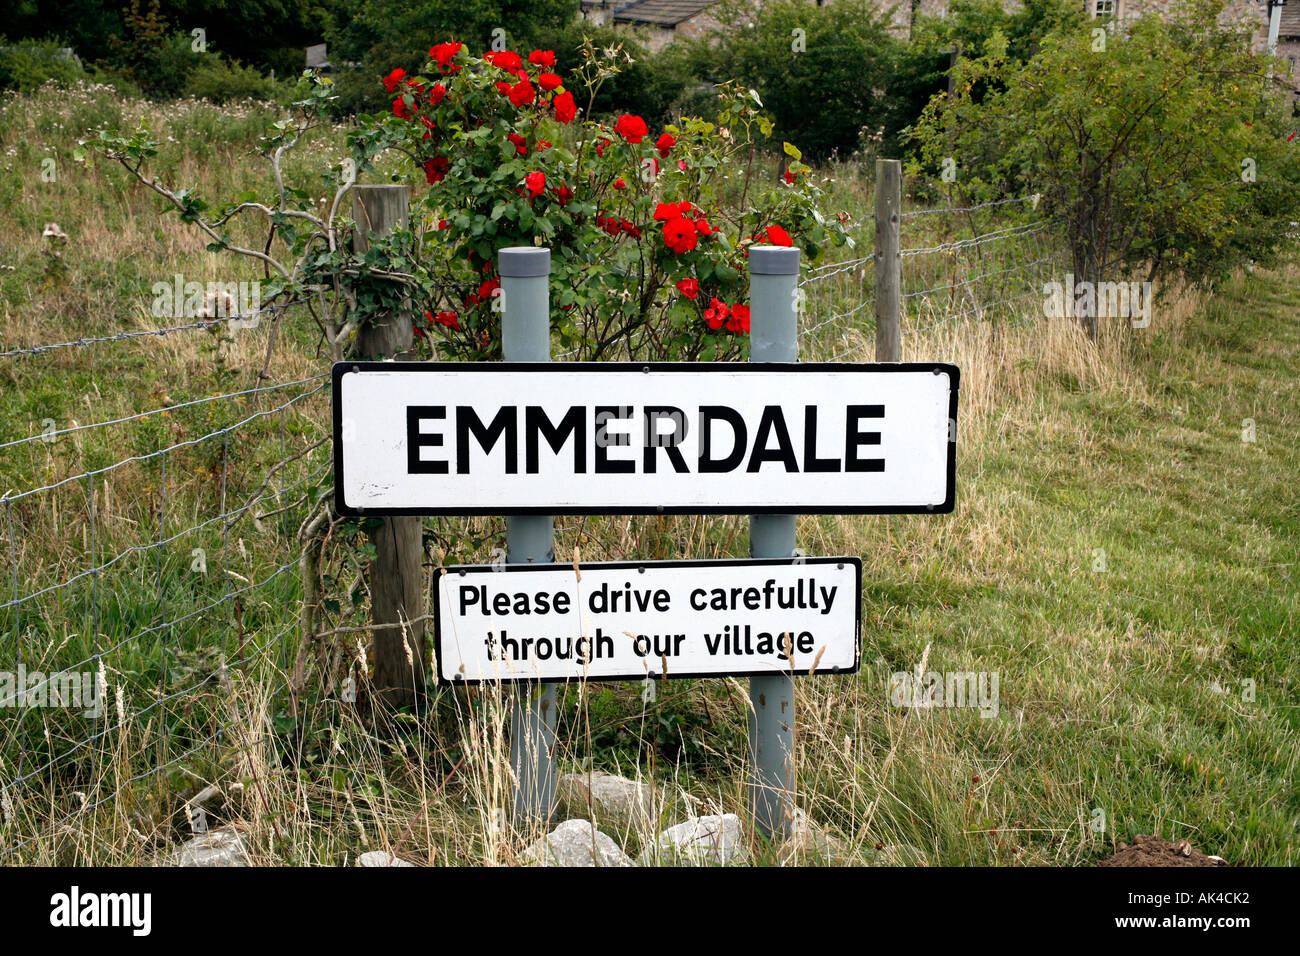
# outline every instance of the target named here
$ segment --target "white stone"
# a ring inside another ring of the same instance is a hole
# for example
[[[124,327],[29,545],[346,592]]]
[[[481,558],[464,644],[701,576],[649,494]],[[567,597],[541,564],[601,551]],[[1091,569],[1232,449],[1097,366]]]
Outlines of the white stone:
[[[185,867],[242,867],[251,865],[250,857],[242,836],[236,832],[228,830],[215,830],[196,836],[180,846],[169,858],[169,865]]]
[[[832,864],[846,862],[850,855],[847,846],[840,840],[810,821],[805,811],[800,808],[795,808],[790,833],[786,846],[799,859]]]
[[[723,865],[748,862],[749,850],[744,840],[740,819],[735,813],[694,817],[668,828],[660,833],[653,847],[647,849],[643,857],[657,858],[654,862],[671,863],[690,863],[698,865]]]
[[[396,857],[392,854],[385,851],[370,851],[364,853],[359,857],[357,865],[363,867],[414,867],[414,864]]]
[[[577,867],[624,867],[634,865],[611,838],[594,827],[589,820],[571,819],[561,823],[548,835],[524,851],[523,858],[526,863],[544,866]]]
[[[599,819],[608,821],[621,827],[639,827],[649,823],[652,814],[653,794],[649,784],[600,771],[566,774],[559,779],[559,795],[572,814],[592,814]]]

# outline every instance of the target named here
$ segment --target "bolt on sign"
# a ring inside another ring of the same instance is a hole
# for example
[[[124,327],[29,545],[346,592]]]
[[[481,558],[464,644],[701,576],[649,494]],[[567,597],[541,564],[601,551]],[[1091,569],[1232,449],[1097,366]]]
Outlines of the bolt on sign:
[[[438,679],[443,684],[459,683],[639,679],[855,672],[859,664],[861,561],[847,556],[735,561],[674,561],[602,563],[584,566],[550,565],[463,566],[447,568],[436,574],[433,593]]]
[[[744,363],[365,363],[337,363],[333,369],[336,503],[340,514],[359,515],[731,513],[948,513],[954,508],[958,368],[946,363],[826,364]]]

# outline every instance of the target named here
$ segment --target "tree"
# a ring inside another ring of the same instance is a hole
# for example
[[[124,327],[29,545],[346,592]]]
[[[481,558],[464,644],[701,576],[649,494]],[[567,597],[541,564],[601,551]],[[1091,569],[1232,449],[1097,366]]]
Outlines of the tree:
[[[1116,281],[1141,269],[1149,282],[1172,271],[1194,280],[1219,274],[1251,258],[1264,260],[1276,252],[1287,225],[1300,209],[1300,151],[1286,141],[1281,100],[1269,86],[1270,58],[1251,52],[1248,36],[1216,22],[1224,0],[1194,0],[1178,18],[1143,17],[1118,30],[1064,28],[1044,38],[1040,51],[1022,64],[1009,59],[1005,39],[992,39],[987,55],[958,63],[955,92],[932,100],[914,131],[925,166],[938,167],[947,156],[956,159],[963,194],[973,200],[1014,192],[1040,192],[1046,214],[1057,220],[1069,247],[1075,278],[1086,282]],[[1098,318],[1084,315],[1081,324],[1095,337]]]
[[[721,4],[719,14],[727,29],[720,35],[713,65],[713,79],[739,79],[757,90],[780,129],[815,159],[856,151],[864,131],[887,136],[898,127],[898,101],[890,92],[895,66],[904,47],[890,31],[888,16],[872,0],[843,0],[821,8],[799,0],[771,0],[758,6]]]

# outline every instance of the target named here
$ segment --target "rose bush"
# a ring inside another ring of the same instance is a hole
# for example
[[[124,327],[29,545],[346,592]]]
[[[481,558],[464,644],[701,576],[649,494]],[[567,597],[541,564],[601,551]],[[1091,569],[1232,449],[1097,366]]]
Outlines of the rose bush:
[[[560,351],[588,359],[610,358],[716,360],[741,356],[748,323],[746,260],[750,244],[799,245],[811,261],[828,245],[849,242],[841,223],[824,218],[816,207],[820,194],[794,146],[785,145],[791,161],[784,179],[774,183],[756,154],[757,141],[772,131],[756,93],[735,85],[724,86],[718,124],[689,117],[654,133],[640,116],[621,115],[608,124],[580,116],[575,89],[590,101],[609,68],[598,66],[590,48],[575,78],[563,78],[550,51],[472,53],[459,42],[433,45],[420,75],[394,69],[382,82],[393,97],[389,113],[365,118],[350,140],[359,167],[367,170],[383,150],[397,149],[409,155],[425,187],[412,204],[418,260],[428,279],[422,286],[415,330],[428,353],[487,360],[500,355],[500,310],[494,254],[506,246],[547,245],[552,251],[552,315]]]

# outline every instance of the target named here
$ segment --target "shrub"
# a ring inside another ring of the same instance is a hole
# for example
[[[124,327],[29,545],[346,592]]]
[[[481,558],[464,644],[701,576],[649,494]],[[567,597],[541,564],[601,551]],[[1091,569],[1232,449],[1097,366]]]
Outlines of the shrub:
[[[591,119],[578,123],[574,89],[595,88],[611,67],[590,45],[570,81],[556,73],[554,51],[535,51],[526,58],[510,51],[473,57],[459,42],[433,47],[422,76],[395,69],[384,81],[392,101],[386,118],[367,118],[353,138],[354,154],[364,170],[383,149],[396,148],[415,159],[429,187],[416,203],[412,217],[430,224],[431,279],[417,332],[427,339],[436,335],[439,349],[468,359],[498,356],[500,328],[494,255],[499,248],[543,243],[551,247],[556,330],[561,344],[595,360],[625,350],[643,357],[715,360],[740,355],[748,327],[746,265],[751,244],[799,245],[815,260],[827,244],[847,241],[838,223],[828,223],[815,208],[819,193],[793,145],[786,150],[794,160],[784,181],[770,185],[751,163],[756,147],[773,132],[756,93],[731,83],[720,88],[719,124],[691,117],[652,131],[642,116],[624,113],[610,124]]]
[[[991,42],[987,56],[958,62],[955,95],[933,100],[915,131],[930,170],[954,156],[963,198],[984,199],[1007,193],[1041,192],[1044,213],[1060,222],[1075,278],[1087,282],[1112,281],[1141,270],[1149,281],[1170,273],[1192,280],[1217,277],[1250,259],[1269,260],[1284,243],[1288,223],[1300,213],[1300,147],[1289,140],[1280,96],[1269,85],[1270,57],[1251,52],[1247,37],[1216,22],[1224,0],[1194,0],[1174,19],[1148,15],[1129,22],[1124,29],[1097,37],[1089,29],[1067,28],[1044,39],[1039,52],[1023,64],[1008,59],[1005,42]],[[1080,317],[1089,332],[1096,333],[1096,316]]]
[[[234,62],[230,62],[215,54],[209,54],[190,72],[183,89],[184,95],[207,99],[218,104],[236,100],[250,99],[267,101],[280,99],[285,95],[286,85],[264,76],[257,70]]]
[[[86,73],[79,60],[63,54],[63,45],[56,40],[27,40],[10,44],[0,37],[0,89],[9,89],[28,92],[51,80],[67,83],[86,77]]]

